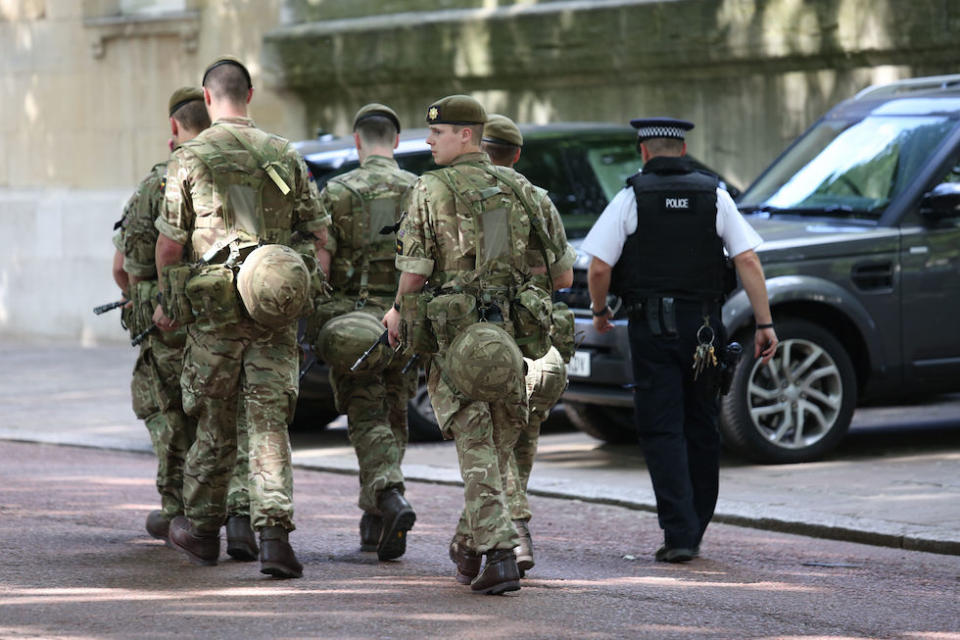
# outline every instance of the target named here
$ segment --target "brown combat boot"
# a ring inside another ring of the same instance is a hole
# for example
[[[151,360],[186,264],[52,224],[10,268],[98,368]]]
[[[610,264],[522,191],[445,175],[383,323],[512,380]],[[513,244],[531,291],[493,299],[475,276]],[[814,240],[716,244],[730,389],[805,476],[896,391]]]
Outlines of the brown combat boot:
[[[249,516],[228,516],[226,524],[226,530],[227,546],[226,551],[229,556],[239,561],[253,561],[257,559],[259,551],[256,542],[256,537],[251,525]]]
[[[361,544],[360,551],[367,552],[377,551],[382,531],[382,517],[368,512],[365,512],[361,518],[359,527]]]
[[[521,578],[525,576],[525,572],[533,568],[535,564],[533,554],[532,538],[525,520],[514,520],[513,522],[519,534],[520,542],[514,549]]]
[[[219,556],[220,542],[219,533],[205,533],[197,531],[187,518],[181,515],[174,518],[171,522],[169,528],[169,541],[174,548],[184,553],[192,563],[206,566],[216,566]]]
[[[456,579],[458,583],[465,585],[469,585],[474,578],[479,574],[482,561],[482,556],[473,552],[468,550],[459,543],[455,541],[450,543],[449,552],[450,559],[455,563],[457,570]]]
[[[288,541],[288,533],[284,528],[276,526],[263,527],[260,533],[260,553],[261,573],[267,574],[277,578],[302,578],[302,565],[297,559]]]
[[[154,538],[162,540],[169,546],[169,539],[170,520],[166,518],[161,510],[154,510],[149,513],[146,519],[145,527],[147,532]]]
[[[382,515],[382,532],[377,549],[378,559],[384,561],[397,558],[405,554],[406,544],[406,534],[414,525],[416,516],[411,506],[397,488],[390,488],[379,493],[378,500],[378,507]]]
[[[513,549],[494,549],[486,553],[486,563],[482,571],[471,583],[471,589],[479,594],[498,595],[510,591],[520,590],[520,577],[515,555]]]

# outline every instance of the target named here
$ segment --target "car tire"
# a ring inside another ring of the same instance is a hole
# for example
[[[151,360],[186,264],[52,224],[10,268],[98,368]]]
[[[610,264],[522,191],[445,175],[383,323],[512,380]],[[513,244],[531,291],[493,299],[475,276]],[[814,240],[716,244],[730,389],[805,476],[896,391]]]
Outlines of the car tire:
[[[434,411],[430,402],[429,395],[425,384],[420,384],[415,394],[408,402],[408,418],[409,440],[413,442],[434,442],[443,440]]]
[[[637,444],[638,438],[634,418],[633,408],[618,407],[572,402],[564,400],[563,405],[570,422],[579,430],[597,439],[610,444]]]
[[[745,355],[736,369],[730,392],[720,400],[720,423],[725,445],[735,453],[754,461],[764,463],[794,463],[816,460],[835,448],[848,431],[857,399],[855,371],[851,359],[837,338],[818,325],[799,319],[788,319],[778,323],[777,332],[780,344],[773,359],[765,366],[753,357],[753,334],[740,336]]]

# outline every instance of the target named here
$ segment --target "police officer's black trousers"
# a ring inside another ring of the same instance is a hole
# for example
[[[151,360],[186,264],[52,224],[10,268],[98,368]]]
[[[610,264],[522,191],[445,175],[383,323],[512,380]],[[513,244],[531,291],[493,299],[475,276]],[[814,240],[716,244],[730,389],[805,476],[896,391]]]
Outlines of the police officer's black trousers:
[[[703,310],[700,302],[678,302],[676,309],[676,335],[654,335],[644,314],[630,314],[629,333],[635,383],[635,414],[640,442],[651,477],[657,503],[659,523],[665,534],[665,543],[668,547],[693,548],[698,546],[715,508],[718,492],[720,438],[718,428],[718,408],[712,369],[694,381],[692,366],[698,328],[703,324]],[[714,311],[711,315],[711,324],[716,334],[715,345],[718,357],[725,338],[718,315]]]

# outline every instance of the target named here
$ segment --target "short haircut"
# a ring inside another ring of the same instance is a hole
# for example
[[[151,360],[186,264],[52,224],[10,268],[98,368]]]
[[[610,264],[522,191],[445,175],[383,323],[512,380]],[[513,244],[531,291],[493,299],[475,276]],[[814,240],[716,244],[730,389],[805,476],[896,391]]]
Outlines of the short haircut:
[[[193,100],[178,108],[171,116],[184,128],[193,133],[198,133],[210,127],[211,121],[203,100]]]
[[[248,94],[251,87],[242,68],[234,64],[222,64],[210,70],[207,74],[203,86],[209,90],[215,99],[224,99],[234,104],[246,104]]]
[[[478,147],[481,143],[484,127],[482,123],[481,124],[459,125],[453,125],[453,132],[458,132],[463,129],[466,128],[470,129],[472,133],[472,140]]]
[[[389,117],[378,115],[371,115],[365,117],[357,123],[356,130],[364,146],[381,146],[388,145],[392,147],[398,132],[394,123]]]
[[[490,158],[493,164],[505,166],[512,164],[516,152],[520,147],[513,145],[496,143],[487,141],[483,141],[481,147],[487,154]]]
[[[645,145],[650,153],[656,155],[666,154],[667,155],[677,155],[681,154],[683,150],[684,140],[672,138],[650,138],[640,143]]]

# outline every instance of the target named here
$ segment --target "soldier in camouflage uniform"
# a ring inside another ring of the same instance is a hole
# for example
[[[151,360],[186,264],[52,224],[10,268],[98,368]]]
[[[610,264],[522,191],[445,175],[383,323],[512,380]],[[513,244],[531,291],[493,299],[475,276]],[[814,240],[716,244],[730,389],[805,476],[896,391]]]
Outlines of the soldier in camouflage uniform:
[[[332,220],[326,246],[320,256],[321,264],[329,264],[327,270],[335,296],[319,307],[310,328],[319,330],[330,319],[356,310],[371,314],[379,320],[392,303],[398,276],[395,266],[396,226],[400,218],[401,204],[417,176],[399,168],[392,154],[398,143],[400,127],[396,113],[385,105],[369,104],[359,109],[354,120],[354,136],[361,167],[329,180],[320,194],[321,204]],[[404,481],[400,466],[408,438],[407,402],[416,390],[418,371],[415,365],[402,372],[409,358],[397,352],[383,369],[349,371],[352,362],[328,362],[337,408],[348,417],[348,434],[358,457],[360,489],[358,506],[364,511],[360,523],[361,550],[377,551],[379,560],[395,559],[405,552],[407,532],[415,522],[415,514],[404,496]],[[347,324],[338,323],[339,331],[351,331]]]
[[[183,513],[182,487],[184,458],[195,434],[195,421],[183,413],[179,380],[183,365],[183,349],[186,339],[185,329],[168,332],[150,332],[141,344],[131,387],[135,414],[145,422],[158,458],[157,483],[162,508],[151,512],[146,519],[146,530],[155,538],[167,540],[170,520]],[[158,293],[155,249],[158,232],[153,224],[162,211],[167,161],[155,165],[127,203],[115,238],[120,266],[128,285],[131,304],[127,320],[132,335],[139,335],[151,326]],[[176,147],[192,139],[210,125],[201,88],[184,86],[173,93],[168,103],[172,145]],[[249,501],[246,489],[247,459],[245,449],[239,453],[235,476],[243,480],[233,483],[230,498],[232,516],[245,520],[246,537],[234,535],[233,556],[242,559],[256,559],[248,547],[253,535],[249,528]]]
[[[522,575],[534,566],[533,547],[528,525],[531,515],[526,491],[536,451],[542,422],[548,417],[567,385],[566,368],[562,357],[555,347],[551,347],[547,355],[537,360],[527,359],[526,387],[528,394],[529,417],[511,453],[506,491],[512,518],[520,536],[520,544],[515,549],[518,565]],[[536,187],[537,205],[546,222],[546,229],[556,247],[563,247],[561,255],[550,254],[551,262],[549,271],[554,290],[571,286],[573,282],[573,264],[576,258],[576,251],[567,241],[563,225],[558,212],[546,190]],[[495,165],[512,168],[520,158],[523,142],[521,131],[512,120],[500,114],[489,114],[484,130],[481,147]]]
[[[230,265],[244,257],[241,251],[258,244],[290,245],[294,231],[315,235],[320,247],[325,240],[327,222],[318,206],[317,193],[302,159],[286,140],[259,130],[247,116],[247,105],[253,93],[249,72],[236,58],[221,58],[208,67],[203,78],[204,98],[214,126],[174,153],[168,167],[164,215],[158,219],[157,268],[162,270],[162,304],[153,319],[165,331],[187,321],[187,349],[181,382],[185,412],[197,418],[197,438],[188,453],[184,471],[185,517],[175,518],[170,527],[170,542],[197,564],[215,565],[219,555],[219,529],[226,517],[226,494],[236,455],[239,405],[242,394],[249,437],[251,517],[253,528],[260,532],[260,571],[278,578],[301,577],[302,567],[289,544],[288,533],[293,530],[292,471],[287,427],[294,411],[298,387],[298,351],[295,316],[274,327],[253,320],[240,306]],[[206,255],[213,266],[197,269],[182,290],[179,286],[185,249],[186,261],[195,263]],[[181,306],[184,294],[189,301],[195,318]]]
[[[486,114],[481,104],[467,96],[450,96],[431,105],[427,110],[428,140],[435,161],[444,168],[426,173],[416,182],[398,237],[397,268],[402,272],[394,307],[383,318],[393,344],[399,339],[401,304],[429,283],[435,309],[426,311],[436,333],[438,351],[428,368],[428,389],[442,432],[455,439],[465,490],[465,510],[450,550],[457,569],[457,579],[477,592],[494,594],[519,589],[519,573],[513,549],[518,543],[517,532],[511,520],[504,491],[510,452],[527,417],[527,401],[522,376],[522,360],[512,339],[506,336],[517,356],[518,376],[502,376],[502,389],[483,389],[486,396],[500,399],[478,402],[476,389],[458,389],[457,374],[484,375],[482,362],[446,358],[458,343],[450,337],[462,332],[464,325],[482,316],[491,325],[513,330],[508,322],[512,301],[518,290],[533,281],[535,274],[547,272],[539,252],[545,239],[534,230],[544,224],[525,208],[535,195],[532,185],[514,171],[493,166],[479,146]],[[509,344],[471,349],[498,355]],[[481,572],[481,556],[487,557]]]

